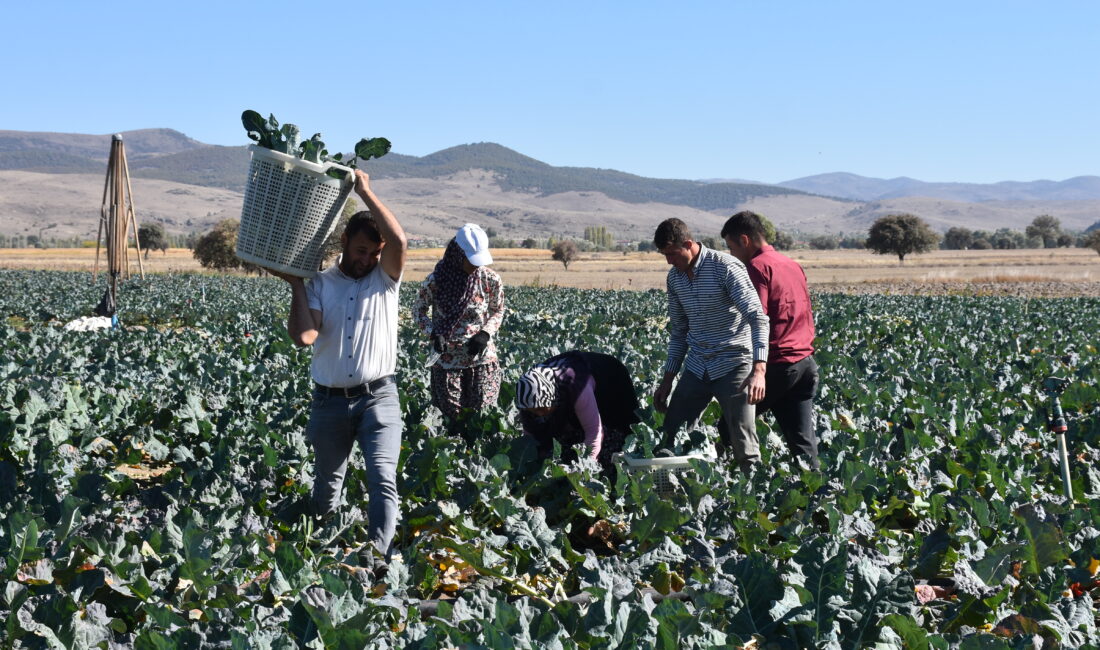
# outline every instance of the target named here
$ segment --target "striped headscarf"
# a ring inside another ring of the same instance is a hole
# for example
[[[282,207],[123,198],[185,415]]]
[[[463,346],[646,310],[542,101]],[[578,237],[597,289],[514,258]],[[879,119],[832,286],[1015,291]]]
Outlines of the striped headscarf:
[[[554,370],[550,367],[540,365],[533,368],[520,377],[517,386],[516,405],[519,409],[555,407],[559,400],[556,380]]]

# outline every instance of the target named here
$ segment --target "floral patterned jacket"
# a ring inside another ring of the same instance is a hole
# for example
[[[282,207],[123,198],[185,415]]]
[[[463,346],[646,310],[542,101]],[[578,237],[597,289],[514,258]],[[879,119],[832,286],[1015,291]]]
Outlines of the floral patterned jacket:
[[[496,336],[505,314],[503,284],[498,274],[490,268],[483,266],[474,271],[476,284],[470,301],[457,323],[451,336],[446,342],[437,364],[446,369],[466,368],[497,361]],[[433,308],[436,288],[434,273],[423,281],[412,309],[412,316],[420,330],[431,339],[433,322],[429,312]],[[470,338],[482,330],[490,334],[490,339],[486,349],[476,357],[471,357],[466,350],[466,344]]]

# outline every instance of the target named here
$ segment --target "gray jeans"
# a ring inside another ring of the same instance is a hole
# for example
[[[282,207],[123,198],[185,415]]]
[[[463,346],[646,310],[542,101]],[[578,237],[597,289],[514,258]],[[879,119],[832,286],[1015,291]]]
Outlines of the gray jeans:
[[[721,442],[731,450],[740,468],[746,471],[752,464],[760,462],[759,446],[755,428],[755,406],[748,404],[748,394],[739,388],[752,369],[752,363],[745,363],[718,379],[700,378],[685,370],[672,394],[664,421],[663,428],[666,441],[671,441],[676,432],[686,424],[694,423],[712,399],[718,400],[724,422],[718,429],[726,434],[727,439]]]
[[[350,398],[314,391],[306,435],[315,452],[315,477],[312,496],[314,512],[321,516],[338,508],[348,463],[356,441],[359,445],[365,460],[368,482],[368,535],[370,541],[381,554],[388,555],[395,531],[399,506],[396,479],[396,468],[401,446],[402,423],[397,386],[392,383],[373,393]]]

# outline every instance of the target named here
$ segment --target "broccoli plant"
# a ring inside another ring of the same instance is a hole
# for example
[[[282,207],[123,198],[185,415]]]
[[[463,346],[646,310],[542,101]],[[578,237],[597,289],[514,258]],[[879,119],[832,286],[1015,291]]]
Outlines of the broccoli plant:
[[[329,154],[319,132],[304,142],[300,140],[300,129],[294,124],[280,124],[272,113],[266,120],[257,111],[247,110],[242,113],[242,123],[249,137],[260,146],[314,163],[335,162],[355,169],[359,160],[365,161],[383,156],[391,150],[390,140],[381,137],[361,139],[354,147],[354,156],[344,161],[342,153]],[[332,169],[327,174],[341,179],[346,174],[342,170]]]

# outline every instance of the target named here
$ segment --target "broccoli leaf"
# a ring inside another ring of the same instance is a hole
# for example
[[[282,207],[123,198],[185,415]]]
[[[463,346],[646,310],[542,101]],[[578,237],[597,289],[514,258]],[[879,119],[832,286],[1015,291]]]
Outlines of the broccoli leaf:
[[[271,132],[268,123],[258,112],[250,110],[245,110],[242,114],[242,122],[247,132],[249,138],[255,141],[261,146],[271,148],[272,143]]]
[[[386,155],[392,146],[387,138],[363,138],[355,146],[355,156],[345,162],[342,152],[330,156],[319,133],[314,134],[308,141],[300,141],[300,128],[290,123],[280,124],[272,113],[266,121],[257,111],[247,110],[242,113],[242,122],[249,138],[260,146],[318,164],[330,161],[341,163],[352,168],[356,167],[357,159],[368,160]],[[346,172],[330,169],[327,174],[334,178],[346,178]]]
[[[356,144],[355,149],[356,156],[363,159],[364,161],[373,158],[379,158],[387,154],[390,150],[392,145],[388,139],[379,137],[367,139],[367,138],[362,139]]]
[[[309,162],[320,163],[325,144],[320,138],[321,134],[313,134],[312,138],[302,143],[299,149],[299,157]]]

